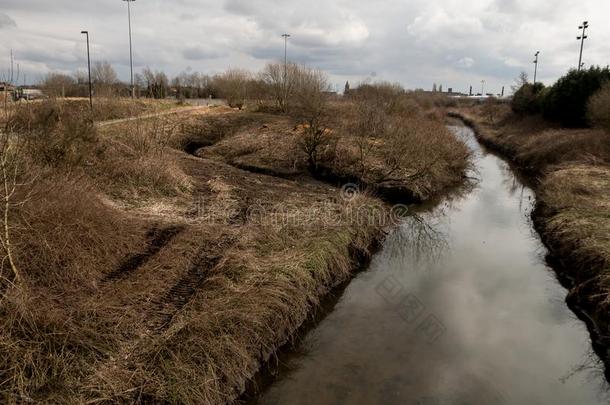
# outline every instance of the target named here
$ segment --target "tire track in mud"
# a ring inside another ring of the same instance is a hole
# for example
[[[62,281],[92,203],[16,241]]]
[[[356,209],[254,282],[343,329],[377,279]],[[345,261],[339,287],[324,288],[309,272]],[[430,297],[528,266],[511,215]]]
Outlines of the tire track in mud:
[[[104,277],[103,282],[114,281],[125,278],[150,260],[167,245],[185,228],[181,226],[171,226],[163,228],[154,227],[147,232],[147,236],[148,242],[145,250],[137,253],[133,253],[125,257],[118,267]]]
[[[211,272],[221,263],[224,254],[235,242],[234,237],[224,236],[211,247],[201,248],[188,268],[174,283],[159,294],[158,299],[150,302],[151,306],[146,310],[146,318],[149,320],[144,322],[142,331],[136,338],[127,341],[115,352],[106,356],[104,360],[100,362],[88,378],[89,382],[86,386],[88,390],[85,395],[95,401],[101,398],[107,398],[107,394],[100,389],[107,380],[107,376],[114,373],[119,369],[125,368],[129,369],[133,365],[133,361],[152,344],[170,327],[175,318],[180,312],[202,289]]]
[[[150,316],[147,324],[149,332],[153,335],[159,334],[168,329],[176,316],[193,298],[203,287],[207,279],[215,268],[220,264],[223,258],[223,253],[230,249],[236,241],[235,237],[229,236],[224,236],[219,239],[214,246],[201,247],[188,269],[159,299],[153,302],[153,307],[150,311]]]
[[[148,323],[148,329],[153,333],[159,333],[167,329],[171,324],[174,318],[190,301],[194,296],[202,287],[208,275],[218,264],[221,260],[222,256],[218,254],[205,252],[200,252],[196,259],[186,273],[164,294],[162,298],[154,303],[154,308],[151,312],[151,317]]]

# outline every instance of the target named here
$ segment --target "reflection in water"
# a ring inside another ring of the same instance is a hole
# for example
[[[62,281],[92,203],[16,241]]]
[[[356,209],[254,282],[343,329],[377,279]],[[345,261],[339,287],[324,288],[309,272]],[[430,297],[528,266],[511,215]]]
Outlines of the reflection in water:
[[[400,227],[402,231],[393,233],[384,244],[385,248],[381,254],[392,254],[395,260],[411,261],[418,262],[422,260],[429,260],[440,257],[445,250],[449,248],[446,231],[444,232],[442,223],[441,222],[442,216],[438,215],[425,217],[416,213],[414,213],[404,219]]]
[[[493,404],[599,404],[608,402],[603,379],[594,372],[597,362],[590,355],[590,341],[585,326],[569,310],[564,302],[566,293],[542,259],[544,249],[533,233],[528,217],[534,201],[533,192],[519,180],[503,161],[481,150],[468,128],[452,128],[472,148],[477,168],[478,186],[467,194],[416,213],[389,235],[382,251],[374,257],[369,270],[358,275],[348,286],[333,311],[302,339],[297,352],[281,357],[282,366],[278,378],[254,401],[264,404]]]

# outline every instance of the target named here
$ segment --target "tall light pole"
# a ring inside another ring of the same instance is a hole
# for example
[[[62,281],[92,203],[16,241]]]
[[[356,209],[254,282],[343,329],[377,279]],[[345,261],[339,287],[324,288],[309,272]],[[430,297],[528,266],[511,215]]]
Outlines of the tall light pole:
[[[284,73],[283,77],[284,97],[284,110],[286,109],[286,105],[288,96],[287,75],[287,41],[290,36],[290,34],[285,33],[281,35],[284,39]]]
[[[578,27],[583,30],[581,36],[576,37],[578,38],[576,39],[581,41],[580,52],[578,66],[578,71],[580,71],[582,67],[582,56],[584,44],[584,40],[587,39],[586,30],[589,26],[588,21],[584,21],[582,25]]]
[[[136,1],[134,0],[122,0],[126,2],[127,2],[128,14],[129,37],[130,57],[130,63],[131,85],[131,94],[132,98],[135,98],[134,75],[133,74],[133,64],[132,41],[131,19],[130,8],[130,3]]]
[[[535,61],[533,62],[535,65],[535,69],[533,83],[535,87],[536,82],[537,74],[538,59],[540,51],[537,51],[535,54]]]
[[[284,80],[286,80],[287,72],[287,41],[290,36],[290,34],[284,33],[286,34],[282,34],[282,36],[284,39],[285,44],[284,55]]]
[[[90,56],[89,34],[89,32],[87,31],[81,31],[81,35],[82,34],[86,35],[87,49],[88,72],[89,96],[90,104],[90,109],[93,113],[92,93],[91,69]]]

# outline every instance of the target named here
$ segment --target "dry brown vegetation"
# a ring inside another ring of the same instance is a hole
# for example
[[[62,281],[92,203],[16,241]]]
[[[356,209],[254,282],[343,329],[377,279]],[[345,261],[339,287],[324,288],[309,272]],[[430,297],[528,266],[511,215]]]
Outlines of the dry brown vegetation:
[[[444,117],[431,112],[435,105],[429,104],[430,110],[426,110],[428,100],[422,101],[416,97],[401,93],[388,95],[384,93],[375,97],[368,95],[339,102],[326,102],[320,111],[310,107],[315,113],[305,114],[294,113],[292,117],[267,115],[259,126],[249,126],[222,140],[211,147],[200,150],[199,155],[222,160],[235,166],[263,173],[269,173],[284,177],[302,176],[311,173],[315,176],[337,182],[351,181],[370,188],[372,192],[393,191],[407,200],[424,200],[450,187],[461,183],[468,164],[468,149],[449,132],[444,124]]]
[[[538,205],[533,217],[544,240],[554,254],[566,263],[567,276],[574,280],[570,296],[596,319],[600,330],[608,330],[610,306],[610,133],[597,129],[563,129],[547,122],[538,116],[519,117],[512,114],[506,106],[500,106],[500,117],[492,124],[486,118],[480,107],[457,110],[476,128],[482,142],[508,155],[528,174],[535,178]],[[604,339],[605,333],[601,332],[600,339]]]
[[[387,205],[363,192],[347,199],[336,187],[311,178],[311,157],[303,142],[309,135],[328,139],[315,147],[316,165],[332,168],[334,174],[377,184],[396,182],[423,199],[460,180],[467,163],[465,147],[424,111],[418,101],[403,99],[382,108],[379,133],[355,133],[350,121],[359,101],[330,104],[320,95],[324,82],[318,72],[297,80],[289,116],[236,111],[227,106],[94,126],[82,111],[87,101],[36,102],[12,110],[2,132],[3,181],[2,261],[0,288],[0,394],[5,403],[37,402],[50,403],[224,403],[233,401],[262,364],[293,336],[328,290],[348,279],[390,225]],[[100,111],[100,118],[112,119],[166,109],[166,102],[148,106],[136,101],[128,112]],[[365,160],[353,146],[360,137],[368,153]]]
[[[81,120],[85,117],[98,121],[120,119],[163,111],[178,106],[177,102],[169,100],[131,99],[96,97],[93,101],[93,112],[91,116],[89,100],[84,98],[56,98],[12,104],[9,112],[13,120],[40,125],[40,123],[52,118],[56,119],[60,116],[74,116]]]
[[[195,140],[214,142],[214,137],[230,133],[232,125],[215,125],[226,111],[218,110],[219,116],[206,123],[199,115],[122,123],[98,129],[64,111],[45,122],[47,106],[40,103],[42,111],[12,119],[4,134],[11,151],[3,149],[3,156],[21,164],[13,183],[22,185],[12,197],[6,226],[10,231],[11,252],[3,236],[4,257],[10,252],[20,276],[11,271],[8,260],[3,261],[2,298],[0,302],[0,371],[3,402],[82,403],[91,400],[104,402],[161,400],[176,403],[222,403],[234,398],[262,361],[293,334],[325,291],[347,278],[354,267],[354,251],[367,252],[380,230],[380,223],[352,223],[344,213],[363,206],[382,214],[386,210],[365,195],[348,202],[340,200],[336,190],[320,184],[299,183],[246,173],[226,165],[195,158],[171,147]],[[334,222],[322,223],[309,210],[319,202],[328,203],[320,208],[337,214]],[[257,216],[247,216],[250,206],[268,209]],[[38,137],[50,142],[50,160]]]

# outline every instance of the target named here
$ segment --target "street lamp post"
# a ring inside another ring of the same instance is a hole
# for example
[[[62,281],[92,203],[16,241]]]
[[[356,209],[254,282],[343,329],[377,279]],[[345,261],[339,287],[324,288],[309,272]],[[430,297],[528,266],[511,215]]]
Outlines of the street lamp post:
[[[577,37],[577,40],[581,41],[580,52],[579,56],[578,71],[580,71],[582,67],[582,56],[584,44],[584,40],[588,38],[585,34],[586,33],[586,29],[589,27],[588,22],[589,21],[584,21],[582,25],[578,27],[580,28],[578,29],[582,29],[582,35]]]
[[[82,34],[86,35],[87,49],[88,72],[89,96],[90,104],[90,109],[93,113],[92,93],[91,69],[90,56],[89,34],[89,32],[87,31],[81,31],[81,35]]]
[[[534,87],[536,83],[537,73],[538,59],[540,51],[537,51],[535,54],[535,61],[533,62],[535,65],[534,79],[533,81]]]
[[[284,39],[285,44],[284,55],[284,80],[286,80],[287,74],[287,41],[290,36],[289,34],[283,34],[282,36]]]
[[[284,97],[284,103],[288,102],[287,101],[288,94],[287,77],[287,41],[290,36],[289,34],[286,33],[281,35],[284,39],[284,73],[283,77]],[[283,108],[286,108],[285,104]]]
[[[133,74],[133,63],[132,40],[131,18],[130,7],[130,3],[136,1],[134,0],[122,0],[126,2],[127,2],[128,14],[129,39],[130,57],[130,76],[131,90],[131,94],[132,98],[135,98],[134,75]]]

